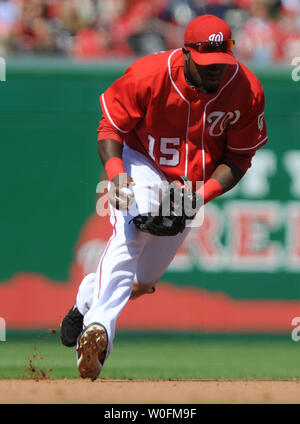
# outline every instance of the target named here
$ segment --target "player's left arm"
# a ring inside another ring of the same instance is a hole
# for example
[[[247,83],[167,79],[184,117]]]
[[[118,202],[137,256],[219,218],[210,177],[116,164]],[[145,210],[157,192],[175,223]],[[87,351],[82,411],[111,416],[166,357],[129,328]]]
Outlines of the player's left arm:
[[[230,190],[236,185],[251,166],[252,159],[258,149],[265,145],[268,140],[264,113],[265,101],[263,89],[258,82],[255,93],[251,93],[250,99],[247,111],[242,113],[240,120],[234,125],[229,125],[227,132],[227,143],[222,163],[218,165],[210,177],[201,188],[199,192],[204,198],[204,204],[216,197]]]

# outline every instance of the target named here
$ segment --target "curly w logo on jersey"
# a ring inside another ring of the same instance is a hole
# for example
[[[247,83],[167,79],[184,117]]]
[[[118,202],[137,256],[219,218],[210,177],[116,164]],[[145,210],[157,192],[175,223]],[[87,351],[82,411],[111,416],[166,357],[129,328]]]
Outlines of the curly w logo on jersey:
[[[231,111],[233,112],[215,111],[212,112],[208,115],[207,120],[208,124],[210,124],[209,135],[214,137],[222,135],[228,126],[228,125],[232,125],[236,123],[239,119],[241,115],[240,111],[238,110]]]

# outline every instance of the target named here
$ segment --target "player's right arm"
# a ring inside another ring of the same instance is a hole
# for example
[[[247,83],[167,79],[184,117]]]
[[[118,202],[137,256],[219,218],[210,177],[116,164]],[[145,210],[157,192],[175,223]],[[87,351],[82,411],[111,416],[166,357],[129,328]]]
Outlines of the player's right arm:
[[[104,162],[106,170],[113,164],[113,172],[120,166],[119,173],[122,173],[120,160],[122,148],[115,143],[119,143],[122,147],[124,139],[131,145],[130,140],[131,133],[133,136],[133,143],[140,144],[144,152],[149,151],[149,138],[145,136],[137,138],[137,134],[133,134],[134,130],[141,122],[145,117],[149,108],[152,103],[153,96],[157,91],[159,85],[163,88],[164,77],[168,75],[167,70],[167,57],[163,52],[162,56],[157,54],[138,59],[127,70],[123,76],[115,81],[100,97],[100,102],[103,116],[98,129],[98,133],[99,155]],[[130,178],[127,184],[131,182]]]
[[[100,103],[103,116],[98,128],[98,151],[100,158],[104,165],[109,181],[112,183],[109,192],[109,198],[114,207],[119,209],[123,209],[122,204],[124,204],[126,210],[126,199],[122,199],[122,188],[134,185],[132,178],[126,175],[122,159],[123,145],[123,141],[124,135],[130,132],[144,115],[144,111],[140,99],[143,95],[142,90],[137,88],[136,77],[131,66],[123,76],[114,82],[100,97]]]

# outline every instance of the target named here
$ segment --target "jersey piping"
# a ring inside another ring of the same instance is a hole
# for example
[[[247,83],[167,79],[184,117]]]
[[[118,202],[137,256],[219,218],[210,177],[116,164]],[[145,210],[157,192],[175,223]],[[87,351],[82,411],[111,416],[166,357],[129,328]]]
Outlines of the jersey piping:
[[[203,118],[203,122],[201,142],[202,154],[202,170],[203,174],[202,178],[205,182],[205,154],[204,141],[204,137],[206,118],[206,111],[209,104],[219,97],[222,92],[232,81],[236,76],[238,72],[239,68],[239,64],[237,62],[235,71],[231,78],[221,88],[215,97],[211,99],[206,103],[204,107]],[[191,106],[190,103],[184,96],[176,85],[172,77],[171,70],[171,59],[173,55],[181,49],[175,49],[170,55],[168,59],[168,64],[169,76],[172,84],[175,89],[180,96],[188,105],[188,115],[186,133],[186,139],[185,146],[186,144],[185,165],[185,176],[187,176],[188,170],[188,137],[190,122],[190,110]]]
[[[169,77],[173,86],[182,99],[188,104],[188,114],[186,131],[186,135],[185,148],[186,146],[185,153],[185,175],[187,178],[188,168],[188,137],[190,122],[190,107],[191,109],[190,103],[183,95],[179,89],[176,85],[172,77],[171,68],[171,59],[173,55],[173,54],[182,49],[175,49],[170,55],[168,59],[168,65]]]
[[[268,136],[266,137],[260,142],[255,145],[256,146],[241,148],[236,148],[229,146],[227,146],[229,149],[237,151],[251,150],[256,148],[268,140]]]
[[[112,125],[119,131],[123,133],[127,133],[130,131],[125,131],[119,128],[115,123],[111,117],[109,113],[105,102],[104,94],[104,92],[101,96],[104,108],[107,115]]]

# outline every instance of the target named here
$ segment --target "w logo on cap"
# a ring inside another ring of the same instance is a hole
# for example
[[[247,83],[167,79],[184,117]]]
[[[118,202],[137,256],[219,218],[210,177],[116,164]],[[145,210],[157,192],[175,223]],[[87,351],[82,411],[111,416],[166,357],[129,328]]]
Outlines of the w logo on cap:
[[[220,32],[217,34],[212,34],[208,37],[209,41],[218,42],[224,41],[223,40],[223,34],[224,33]]]

